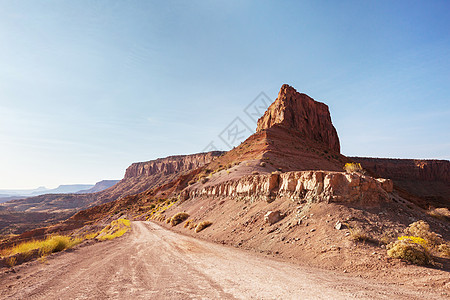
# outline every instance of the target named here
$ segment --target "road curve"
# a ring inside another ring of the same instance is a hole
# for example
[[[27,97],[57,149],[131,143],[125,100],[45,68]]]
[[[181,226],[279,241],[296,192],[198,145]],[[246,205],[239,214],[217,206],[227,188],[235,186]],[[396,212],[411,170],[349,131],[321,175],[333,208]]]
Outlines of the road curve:
[[[133,222],[131,232],[118,239],[81,248],[49,258],[45,264],[36,262],[18,269],[17,273],[0,273],[0,299],[7,299],[350,299],[413,299],[431,296],[407,289],[401,290],[401,286],[383,284],[348,275],[276,261],[248,252],[207,242],[175,233],[150,222]]]

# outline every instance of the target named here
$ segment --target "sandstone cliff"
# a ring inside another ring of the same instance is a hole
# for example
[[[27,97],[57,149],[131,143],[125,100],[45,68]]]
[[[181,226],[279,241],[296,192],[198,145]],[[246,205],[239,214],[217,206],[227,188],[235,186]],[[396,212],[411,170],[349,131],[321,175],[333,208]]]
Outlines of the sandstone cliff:
[[[193,198],[202,196],[211,197],[248,197],[254,200],[264,200],[271,203],[276,197],[285,197],[295,201],[303,201],[311,203],[324,202],[328,203],[333,202],[350,203],[354,202],[372,204],[390,200],[387,193],[393,192],[393,185],[391,180],[385,179],[377,179],[367,176],[355,173],[349,174],[341,172],[319,171],[301,171],[297,172],[275,173],[270,174],[245,176],[237,180],[231,180],[215,185],[195,185],[187,190],[185,197]]]
[[[124,178],[125,180],[130,178],[154,175],[158,173],[166,175],[192,170],[200,167],[212,161],[215,157],[219,156],[223,153],[219,151],[215,151],[211,152],[188,155],[171,156],[146,162],[133,163],[130,167],[127,168]]]
[[[359,163],[366,169],[379,176],[399,180],[410,180],[433,181],[442,181],[450,184],[450,161],[444,160],[430,160],[408,159],[369,158],[358,157],[349,157]]]
[[[323,144],[331,150],[340,153],[340,145],[337,133],[332,123],[330,113],[327,105],[323,103],[314,100],[305,94],[299,93],[291,86],[284,84],[281,89],[276,100],[270,106],[263,116],[258,121],[257,128],[257,132],[273,127],[276,125],[291,129],[295,129],[300,136]]]
[[[406,198],[425,209],[432,207],[445,207],[450,208],[450,162],[445,160],[428,160],[406,159],[370,158],[354,157],[350,157],[353,161],[361,163],[362,167],[368,171],[373,175],[392,179],[398,191]]]

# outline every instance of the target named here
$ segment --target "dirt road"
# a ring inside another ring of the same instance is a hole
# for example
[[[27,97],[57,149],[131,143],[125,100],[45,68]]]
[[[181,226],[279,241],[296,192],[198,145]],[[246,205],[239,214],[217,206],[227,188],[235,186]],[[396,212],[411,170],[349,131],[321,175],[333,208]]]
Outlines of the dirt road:
[[[17,268],[17,273],[0,273],[0,299],[7,299],[347,299],[351,298],[364,299],[400,299],[429,298],[438,299],[444,296],[424,294],[396,285],[390,285],[369,281],[346,274],[342,274],[280,262],[250,253],[184,236],[167,230],[155,224],[147,222],[133,222],[132,231],[122,238],[81,248],[49,258],[46,264],[38,262]]]

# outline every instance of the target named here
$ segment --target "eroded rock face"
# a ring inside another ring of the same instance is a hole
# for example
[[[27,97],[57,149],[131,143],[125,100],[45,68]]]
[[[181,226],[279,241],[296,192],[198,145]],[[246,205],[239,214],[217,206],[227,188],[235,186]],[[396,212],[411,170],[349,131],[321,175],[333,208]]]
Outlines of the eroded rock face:
[[[316,101],[305,94],[299,93],[292,87],[286,84],[282,86],[277,98],[270,106],[263,116],[258,121],[257,128],[257,132],[263,130],[270,128],[277,125],[290,129],[294,129],[300,135],[305,138],[320,142],[333,151],[340,152],[340,144],[337,132],[332,123],[330,113],[327,105]]]
[[[349,173],[326,171],[294,171],[279,174],[275,173],[271,174],[246,176],[236,180],[227,181],[217,185],[204,186],[198,189],[188,190],[189,197],[199,197],[203,196],[218,197],[248,197],[255,201],[266,201],[270,202],[274,199],[280,197],[288,198],[295,201],[304,201],[312,203],[317,202],[334,202],[349,203],[354,202],[377,203],[390,200],[388,193],[392,192],[392,181],[388,179],[377,179],[356,173],[348,174]]]
[[[130,167],[127,168],[124,178],[131,178],[143,176],[149,176],[158,173],[164,174],[165,175],[180,172],[192,170],[200,167],[212,161],[216,157],[223,153],[220,151],[214,151],[212,152],[202,153],[190,155],[176,156],[171,156],[166,158],[162,158],[146,162],[133,163]]]

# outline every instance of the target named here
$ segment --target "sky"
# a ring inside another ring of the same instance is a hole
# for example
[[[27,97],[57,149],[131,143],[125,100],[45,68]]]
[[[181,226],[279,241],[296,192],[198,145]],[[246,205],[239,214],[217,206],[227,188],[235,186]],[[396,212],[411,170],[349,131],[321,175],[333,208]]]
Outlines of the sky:
[[[212,148],[227,150],[256,130],[255,115],[246,114],[255,107],[261,108],[275,100],[281,85],[285,83],[329,106],[333,123],[337,130],[343,155],[377,157],[450,159],[450,14],[450,1],[103,1],[0,1],[0,189],[35,188],[39,186],[55,187],[61,184],[92,183],[105,179],[121,179],[130,163],[172,155],[196,153]],[[234,130],[240,133],[233,140],[228,133]]]

